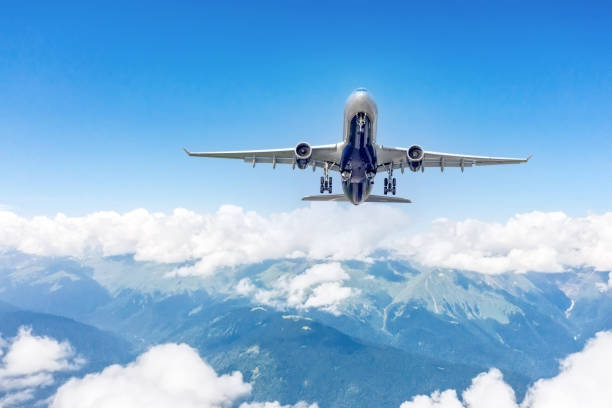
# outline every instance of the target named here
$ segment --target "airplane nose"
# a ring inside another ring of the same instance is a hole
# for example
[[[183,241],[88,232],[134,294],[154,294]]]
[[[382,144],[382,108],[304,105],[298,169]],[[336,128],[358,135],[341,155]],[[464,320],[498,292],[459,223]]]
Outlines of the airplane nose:
[[[364,111],[376,117],[377,111],[377,107],[373,97],[370,93],[366,88],[358,88],[352,92],[348,98],[345,109],[345,114],[348,110],[352,113],[360,111]]]
[[[362,99],[360,100],[368,99],[372,99],[372,97],[369,91],[365,88],[356,88],[351,94],[349,98],[352,99]]]

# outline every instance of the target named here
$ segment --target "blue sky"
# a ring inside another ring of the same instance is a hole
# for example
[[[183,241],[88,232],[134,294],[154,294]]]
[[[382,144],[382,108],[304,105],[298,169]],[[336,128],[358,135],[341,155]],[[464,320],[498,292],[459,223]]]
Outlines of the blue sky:
[[[0,203],[23,215],[64,213],[75,216],[98,210],[127,211],[138,207],[167,212],[177,207],[210,212],[227,203],[264,213],[288,210],[305,205],[299,197],[318,192],[319,174],[261,165],[253,169],[243,162],[186,158],[181,149],[206,150],[289,147],[304,139],[312,144],[333,143],[341,139],[343,105],[348,94],[359,85],[369,88],[379,104],[379,143],[404,147],[416,143],[429,150],[484,155],[535,156],[528,165],[467,169],[464,174],[452,169],[400,176],[398,194],[413,199],[414,204],[406,208],[418,219],[473,217],[501,221],[518,212],[562,210],[573,216],[610,210],[612,162],[612,7],[606,3],[456,2],[405,4],[370,2],[312,2],[298,1],[260,4],[183,2],[179,5],[68,2],[50,3],[11,2],[3,3],[0,24]],[[382,190],[380,179],[375,191]]]

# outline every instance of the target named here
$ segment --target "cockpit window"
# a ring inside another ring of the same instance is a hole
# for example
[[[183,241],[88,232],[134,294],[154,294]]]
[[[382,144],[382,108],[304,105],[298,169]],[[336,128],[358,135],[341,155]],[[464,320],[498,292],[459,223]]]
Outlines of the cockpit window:
[[[366,88],[361,87],[359,88],[358,88],[354,91],[359,92],[368,92]]]

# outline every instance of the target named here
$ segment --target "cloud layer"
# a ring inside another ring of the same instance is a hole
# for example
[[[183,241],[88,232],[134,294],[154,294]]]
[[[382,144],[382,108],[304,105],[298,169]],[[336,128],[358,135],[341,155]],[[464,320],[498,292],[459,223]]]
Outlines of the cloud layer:
[[[21,327],[16,337],[11,339],[10,343],[3,340],[0,349],[3,355],[0,370],[0,392],[6,393],[0,400],[0,407],[9,406],[32,399],[36,388],[50,385],[54,382],[53,373],[79,369],[84,363],[84,359],[77,357],[69,342],[60,342],[50,337],[33,335],[30,328]]]
[[[125,366],[113,365],[106,368],[101,372],[88,375],[82,378],[73,378],[60,387],[49,403],[51,408],[92,408],[103,407],[126,408],[140,407],[161,408],[171,407],[178,408],[218,408],[235,406],[239,402],[250,395],[252,388],[250,384],[244,382],[241,373],[237,371],[231,374],[219,375],[198,355],[197,351],[187,345],[171,343],[157,346],[142,354],[133,362]],[[282,408],[277,402],[255,403],[242,403],[242,408]],[[311,405],[301,402],[295,408],[317,408],[316,404]]]
[[[468,220],[457,222],[444,219],[435,221],[428,232],[394,242],[392,249],[399,254],[416,259],[426,265],[471,270],[485,273],[522,272],[529,271],[560,272],[569,268],[590,267],[605,271],[612,270],[612,213],[575,218],[569,217],[561,212],[533,212],[514,216],[504,224],[488,223],[475,220]]]
[[[503,224],[468,220],[458,222],[444,219],[436,220],[427,231],[418,233],[411,228],[408,213],[393,207],[381,205],[348,206],[334,205],[315,205],[289,212],[264,216],[232,206],[223,206],[214,214],[199,214],[183,209],[177,209],[171,214],[153,213],[141,209],[122,214],[111,212],[98,212],[82,217],[64,216],[23,218],[10,211],[0,211],[0,249],[12,249],[31,254],[83,257],[93,255],[103,256],[133,254],[137,260],[173,263],[190,261],[194,264],[174,270],[174,275],[207,275],[222,267],[259,262],[266,259],[305,257],[312,259],[332,261],[352,259],[368,260],[379,250],[387,251],[393,257],[412,260],[427,266],[456,268],[488,273],[521,272],[529,271],[556,272],[579,267],[589,267],[605,271],[612,270],[612,213],[572,218],[560,212],[547,213],[537,212],[516,215]]]
[[[539,380],[529,388],[524,401],[519,405],[516,401],[514,391],[503,379],[501,371],[493,369],[474,378],[470,387],[462,393],[462,400],[460,401],[455,390],[438,391],[429,396],[421,395],[403,403],[400,408],[487,408],[491,407],[504,408],[575,408],[579,407],[604,408],[612,406],[612,381],[609,374],[609,368],[612,363],[612,331],[599,333],[589,341],[581,352],[571,354],[561,362],[560,373],[552,378]]]

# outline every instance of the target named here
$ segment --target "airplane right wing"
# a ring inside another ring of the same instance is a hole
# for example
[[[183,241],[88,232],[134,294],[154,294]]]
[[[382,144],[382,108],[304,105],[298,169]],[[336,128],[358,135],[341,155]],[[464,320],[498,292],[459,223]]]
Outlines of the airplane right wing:
[[[424,151],[423,165],[426,167],[442,167],[446,166],[451,167],[465,167],[473,165],[478,166],[493,165],[514,164],[525,163],[529,161],[531,157],[523,158],[491,157],[443,153]]]

